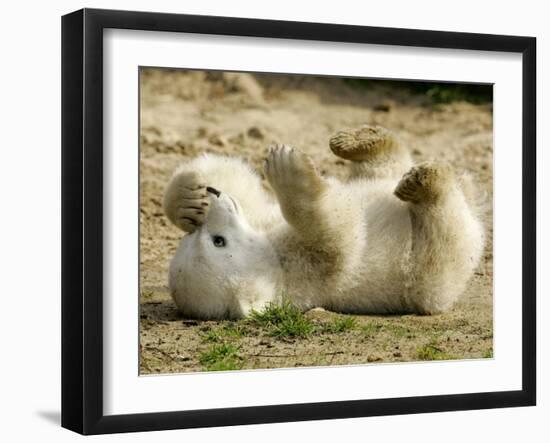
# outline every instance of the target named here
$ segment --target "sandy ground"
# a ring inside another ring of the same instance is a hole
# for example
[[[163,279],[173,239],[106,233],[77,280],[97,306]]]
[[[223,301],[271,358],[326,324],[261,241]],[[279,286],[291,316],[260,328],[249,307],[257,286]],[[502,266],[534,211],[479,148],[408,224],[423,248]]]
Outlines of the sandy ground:
[[[427,97],[409,94],[405,89],[374,84],[360,85],[339,79],[264,75],[245,75],[146,69],[141,72],[140,247],[140,374],[225,369],[295,367],[396,361],[486,358],[493,356],[492,299],[492,211],[488,215],[488,242],[482,262],[461,299],[449,313],[433,316],[354,316],[355,320],[330,312],[310,311],[304,316],[316,329],[307,337],[273,337],[269,329],[246,320],[235,322],[198,321],[181,317],[171,299],[167,285],[168,264],[183,233],[169,223],[162,210],[163,190],[178,163],[204,152],[241,155],[259,170],[267,146],[273,142],[288,143],[310,154],[323,174],[347,177],[346,161],[336,158],[328,149],[328,139],[335,131],[367,123],[382,125],[396,132],[409,147],[417,161],[433,158],[447,160],[457,168],[471,172],[488,198],[492,202],[492,106],[458,102],[435,106]]]

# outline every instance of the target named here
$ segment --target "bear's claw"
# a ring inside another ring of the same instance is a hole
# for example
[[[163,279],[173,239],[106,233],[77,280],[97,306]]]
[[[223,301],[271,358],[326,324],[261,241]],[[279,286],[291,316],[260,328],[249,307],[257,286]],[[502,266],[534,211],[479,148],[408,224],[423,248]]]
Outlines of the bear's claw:
[[[270,148],[267,158],[264,163],[264,172],[270,184],[279,198],[315,198],[324,187],[324,183],[322,179],[319,175],[310,157],[298,150],[285,145],[275,145]]]

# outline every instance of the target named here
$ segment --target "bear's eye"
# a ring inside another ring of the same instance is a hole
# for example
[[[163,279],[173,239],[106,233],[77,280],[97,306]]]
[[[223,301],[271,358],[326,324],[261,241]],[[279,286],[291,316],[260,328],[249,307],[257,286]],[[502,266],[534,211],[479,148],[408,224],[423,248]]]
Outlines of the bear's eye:
[[[213,243],[215,247],[224,247],[226,244],[225,238],[221,236],[217,235],[212,237]]]

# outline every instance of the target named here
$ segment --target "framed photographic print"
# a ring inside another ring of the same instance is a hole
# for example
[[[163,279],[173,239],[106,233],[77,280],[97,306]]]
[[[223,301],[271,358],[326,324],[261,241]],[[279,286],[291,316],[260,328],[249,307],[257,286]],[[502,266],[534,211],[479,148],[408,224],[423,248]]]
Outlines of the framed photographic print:
[[[535,275],[536,240],[535,38],[217,17],[84,9],[62,17],[63,292],[62,297],[62,426],[84,434],[93,434],[535,405],[536,398]]]

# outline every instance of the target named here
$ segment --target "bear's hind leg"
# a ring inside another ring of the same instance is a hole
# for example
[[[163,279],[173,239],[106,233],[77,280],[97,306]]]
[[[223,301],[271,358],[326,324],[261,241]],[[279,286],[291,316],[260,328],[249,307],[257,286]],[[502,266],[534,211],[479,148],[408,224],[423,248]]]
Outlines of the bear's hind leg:
[[[408,203],[412,229],[411,249],[408,266],[407,299],[412,308],[418,313],[431,314],[442,312],[450,308],[464,290],[468,281],[478,264],[484,245],[484,232],[482,223],[469,206],[460,185],[450,166],[435,162],[426,162],[412,168],[399,182],[394,193],[400,199]]]
[[[399,178],[411,167],[412,163],[408,150],[400,144],[396,137],[391,131],[379,126],[365,125],[351,131],[341,131],[332,136],[329,143],[332,152],[339,157],[352,161],[350,173],[350,179],[359,178],[377,179],[390,178]]]

